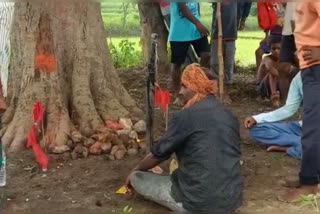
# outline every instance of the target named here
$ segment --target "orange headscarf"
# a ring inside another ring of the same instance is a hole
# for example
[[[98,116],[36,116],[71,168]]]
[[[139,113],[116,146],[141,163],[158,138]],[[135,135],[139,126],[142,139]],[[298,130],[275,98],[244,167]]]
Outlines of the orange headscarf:
[[[208,95],[212,94],[213,95],[217,93],[217,88],[218,88],[216,80],[209,80],[206,74],[199,64],[195,63],[186,67],[182,75],[182,76],[181,80],[183,85],[191,90],[196,93],[186,104],[183,108],[187,108],[203,99]]]

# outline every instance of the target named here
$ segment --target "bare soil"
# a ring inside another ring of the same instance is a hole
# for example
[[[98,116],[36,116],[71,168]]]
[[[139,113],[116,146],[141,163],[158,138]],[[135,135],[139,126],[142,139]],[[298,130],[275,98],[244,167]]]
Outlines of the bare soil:
[[[49,171],[45,173],[41,172],[35,162],[31,151],[26,151],[9,159],[7,169],[8,175],[7,186],[1,190],[4,209],[1,213],[93,213],[124,213],[123,208],[128,205],[133,208],[132,213],[142,214],[147,213],[168,213],[168,210],[139,196],[119,195],[115,193],[118,188],[122,186],[127,175],[137,162],[142,158],[142,154],[136,157],[128,157],[120,161],[111,161],[103,156],[91,156],[87,159],[71,160],[69,155],[50,155],[50,166]],[[243,175],[245,179],[244,203],[239,213],[280,213],[285,214],[298,213],[317,213],[312,206],[301,206],[301,204],[286,204],[277,200],[277,196],[285,191],[285,187],[281,187],[280,182],[287,178],[295,178],[299,171],[300,162],[280,153],[268,153],[262,148],[253,143],[248,137],[247,131],[241,126],[242,144]],[[266,103],[257,102],[254,87],[251,83],[254,76],[237,74],[235,88],[232,94],[234,101],[230,108],[239,119],[242,126],[243,117],[267,110],[271,110]],[[143,110],[144,107],[145,84],[146,80],[144,70],[140,69],[119,71],[123,84]],[[156,135],[159,136],[164,131],[164,121],[161,113],[157,109],[156,118]],[[162,76],[160,80],[162,87],[166,88],[168,76]],[[170,106],[171,112],[178,110],[177,106]],[[168,164],[164,164],[163,168],[168,171]]]

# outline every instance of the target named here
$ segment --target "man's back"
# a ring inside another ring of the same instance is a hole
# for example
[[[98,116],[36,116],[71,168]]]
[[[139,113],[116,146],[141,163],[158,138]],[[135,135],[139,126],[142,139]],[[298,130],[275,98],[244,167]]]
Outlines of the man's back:
[[[225,212],[234,210],[241,204],[242,200],[243,182],[240,169],[240,146],[239,125],[237,119],[212,96],[208,96],[207,98],[196,104],[180,112],[178,117],[183,117],[184,124],[181,132],[189,132],[188,136],[182,146],[176,149],[176,153],[179,163],[179,169],[174,172],[173,177],[173,194],[182,200],[185,210],[197,212],[204,212],[208,211],[215,212]]]

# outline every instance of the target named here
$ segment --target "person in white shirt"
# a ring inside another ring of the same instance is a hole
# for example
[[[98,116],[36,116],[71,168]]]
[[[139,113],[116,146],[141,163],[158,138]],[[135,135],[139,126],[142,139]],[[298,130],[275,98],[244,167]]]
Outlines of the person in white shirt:
[[[301,145],[301,137],[302,123],[301,121],[283,122],[278,122],[287,119],[293,116],[298,110],[302,104],[303,98],[302,81],[300,71],[292,81],[290,87],[285,106],[268,113],[264,113],[250,117],[246,118],[244,124],[247,129],[249,129],[249,135],[260,144],[268,147],[266,151],[273,152],[271,151],[285,152],[289,155],[297,159],[301,159],[302,150]]]

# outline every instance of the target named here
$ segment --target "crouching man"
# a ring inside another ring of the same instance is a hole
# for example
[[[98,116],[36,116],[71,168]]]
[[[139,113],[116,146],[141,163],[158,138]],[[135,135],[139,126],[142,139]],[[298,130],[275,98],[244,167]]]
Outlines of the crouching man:
[[[217,91],[217,82],[214,80],[210,80],[202,68],[197,64],[188,65],[182,75],[181,82],[181,89],[179,93],[183,98],[185,104],[183,109],[174,115],[169,125],[168,131],[155,143],[150,152],[133,170],[128,177],[126,182],[126,186],[147,198],[168,208],[174,211],[198,213],[228,213],[233,211],[239,207],[242,202],[243,186],[243,180],[240,169],[240,148],[239,123],[229,110],[219,103],[215,95]],[[154,174],[147,171],[162,162],[169,159],[174,152],[177,156],[179,168],[175,170],[171,176],[166,176]]]

